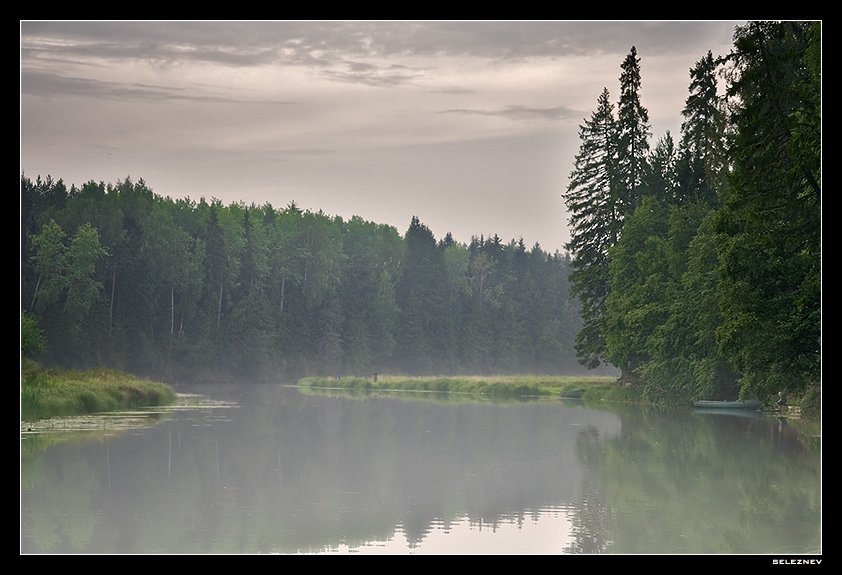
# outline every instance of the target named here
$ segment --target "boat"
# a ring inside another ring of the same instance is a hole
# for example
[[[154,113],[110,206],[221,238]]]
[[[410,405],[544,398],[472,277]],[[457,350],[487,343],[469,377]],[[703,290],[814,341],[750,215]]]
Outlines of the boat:
[[[571,389],[573,390],[568,390],[561,393],[560,396],[563,399],[582,399],[585,391],[584,389]]]
[[[694,408],[707,410],[711,409],[740,410],[748,410],[755,411],[761,409],[763,405],[761,401],[754,399],[749,399],[745,400],[725,401],[713,400],[704,400],[694,401]]]

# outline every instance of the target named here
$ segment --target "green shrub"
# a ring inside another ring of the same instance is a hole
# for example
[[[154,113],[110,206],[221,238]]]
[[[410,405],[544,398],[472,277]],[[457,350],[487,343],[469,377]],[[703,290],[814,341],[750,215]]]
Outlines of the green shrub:
[[[31,315],[25,312],[21,312],[21,353],[23,357],[32,357],[44,351],[45,345],[45,341],[41,330],[36,319]]]
[[[819,417],[821,412],[821,389],[820,385],[812,385],[806,391],[801,400],[801,414],[807,417],[814,418]]]

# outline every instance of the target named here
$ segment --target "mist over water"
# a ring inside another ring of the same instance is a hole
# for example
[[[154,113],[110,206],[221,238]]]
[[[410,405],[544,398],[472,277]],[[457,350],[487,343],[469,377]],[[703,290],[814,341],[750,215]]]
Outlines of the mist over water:
[[[26,553],[799,553],[820,551],[819,455],[784,424],[765,418],[614,413],[559,403],[461,403],[397,399],[381,395],[354,399],[346,396],[304,395],[292,388],[257,386],[200,386],[202,394],[238,403],[238,408],[178,411],[154,426],[109,436],[93,435],[44,446],[23,438],[21,513],[21,552]]]

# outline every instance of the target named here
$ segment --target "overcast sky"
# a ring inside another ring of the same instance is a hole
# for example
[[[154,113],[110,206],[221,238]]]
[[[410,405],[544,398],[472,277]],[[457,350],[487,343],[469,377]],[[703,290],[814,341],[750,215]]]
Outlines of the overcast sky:
[[[440,238],[450,230],[458,241],[469,242],[471,235],[500,235],[505,241],[522,236],[528,245],[538,242],[547,250],[561,249],[568,236],[562,197],[579,143],[578,126],[593,110],[604,85],[617,102],[621,62],[634,44],[641,59],[643,104],[649,109],[654,141],[668,129],[677,136],[691,68],[709,49],[717,56],[729,51],[736,22],[338,22],[21,22],[21,172],[30,177],[50,174],[68,184],[142,177],[157,194],[285,206],[292,200],[305,209],[393,224],[403,234],[415,214]]]

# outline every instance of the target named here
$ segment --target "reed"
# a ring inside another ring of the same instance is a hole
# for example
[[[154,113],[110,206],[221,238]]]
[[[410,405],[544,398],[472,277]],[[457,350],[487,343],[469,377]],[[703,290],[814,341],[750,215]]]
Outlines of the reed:
[[[398,390],[449,393],[480,394],[491,397],[527,397],[560,396],[573,390],[584,390],[584,396],[598,388],[615,386],[616,378],[609,376],[561,376],[527,375],[471,376],[409,376],[388,374],[368,377],[306,377],[298,381],[301,388],[342,389],[377,391],[393,391]]]
[[[61,416],[86,414],[168,404],[172,403],[176,397],[173,389],[167,385],[140,378],[118,371],[100,368],[87,370],[66,370],[46,369],[34,362],[25,359],[22,370],[21,393],[21,417],[25,421]]]

